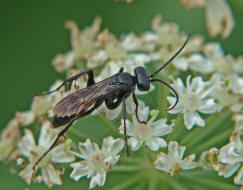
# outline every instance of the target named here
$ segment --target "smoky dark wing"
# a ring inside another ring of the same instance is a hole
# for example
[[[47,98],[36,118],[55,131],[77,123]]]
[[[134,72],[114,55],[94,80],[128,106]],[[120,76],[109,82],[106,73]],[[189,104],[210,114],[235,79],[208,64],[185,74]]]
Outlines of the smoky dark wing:
[[[59,117],[63,117],[75,115],[85,112],[87,110],[94,104],[99,100],[105,97],[111,93],[123,87],[120,85],[111,85],[109,84],[111,79],[103,81],[102,81],[96,84],[78,91],[71,94],[65,97],[57,103],[57,104],[54,109],[54,115],[58,116]]]

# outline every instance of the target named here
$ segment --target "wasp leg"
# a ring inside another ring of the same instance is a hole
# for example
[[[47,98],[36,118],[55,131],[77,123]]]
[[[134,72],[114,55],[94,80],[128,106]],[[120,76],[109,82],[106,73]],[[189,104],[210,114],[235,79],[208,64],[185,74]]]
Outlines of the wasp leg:
[[[96,104],[89,110],[85,112],[80,114],[73,118],[63,130],[59,132],[55,140],[45,153],[37,160],[33,166],[33,170],[37,169],[36,168],[36,167],[41,160],[53,149],[57,142],[60,137],[64,135],[64,134],[72,125],[74,121],[90,114],[97,108],[102,104],[103,100],[96,102]]]
[[[124,98],[121,97],[117,98],[117,99],[114,103],[114,99],[113,98],[109,98],[105,100],[105,105],[106,103],[107,108],[111,110],[117,108],[121,103],[123,99]]]
[[[63,81],[64,82],[55,89],[51,91],[45,92],[41,94],[33,95],[36,96],[40,96],[47,95],[53,93],[57,91],[67,83],[69,84],[68,88],[70,91],[73,81],[77,80],[77,79],[86,74],[88,75],[88,77],[87,86],[91,86],[91,85],[95,84],[93,73],[93,70],[89,69],[89,70],[84,71],[77,74]]]
[[[135,111],[136,117],[139,123],[141,124],[145,124],[148,122],[144,121],[140,121],[139,117],[138,116],[138,101],[134,92],[133,92],[132,96],[133,94],[133,99],[136,106]]]
[[[123,97],[123,114],[124,128],[124,134],[125,140],[126,150],[127,156],[128,158],[130,154],[129,153],[128,142],[127,137],[126,122],[126,106],[125,97]]]

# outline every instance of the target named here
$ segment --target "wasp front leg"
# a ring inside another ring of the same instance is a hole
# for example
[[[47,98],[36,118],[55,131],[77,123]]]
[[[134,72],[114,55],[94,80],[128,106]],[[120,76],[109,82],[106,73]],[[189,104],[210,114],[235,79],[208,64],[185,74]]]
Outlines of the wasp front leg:
[[[142,124],[146,124],[146,121],[140,121],[139,117],[138,116],[138,101],[136,96],[134,92],[133,92],[132,96],[133,94],[133,100],[135,104],[136,107],[135,110],[136,117],[139,123]]]

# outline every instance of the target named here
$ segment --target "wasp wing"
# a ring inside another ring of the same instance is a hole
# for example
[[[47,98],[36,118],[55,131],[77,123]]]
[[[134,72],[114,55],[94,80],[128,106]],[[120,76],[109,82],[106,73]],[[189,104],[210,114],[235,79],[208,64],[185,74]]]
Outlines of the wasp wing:
[[[67,117],[75,115],[77,115],[84,112],[99,100],[105,97],[109,94],[122,88],[122,85],[118,84],[112,85],[110,85],[110,81],[111,81],[113,77],[110,78],[105,80],[83,89],[82,89],[67,96],[58,102],[54,109],[54,115],[58,117]]]

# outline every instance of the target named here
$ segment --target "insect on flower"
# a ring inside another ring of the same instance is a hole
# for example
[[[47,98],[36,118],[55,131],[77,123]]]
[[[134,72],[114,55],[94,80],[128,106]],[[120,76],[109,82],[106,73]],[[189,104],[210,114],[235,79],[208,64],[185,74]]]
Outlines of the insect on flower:
[[[125,100],[132,94],[133,100],[136,106],[135,111],[138,122],[143,123],[147,123],[144,121],[140,121],[138,114],[138,102],[135,93],[136,85],[139,90],[144,91],[148,91],[150,88],[150,82],[159,82],[165,85],[172,90],[176,97],[176,102],[166,111],[173,109],[176,105],[178,101],[178,97],[177,93],[170,85],[163,81],[153,77],[163,69],[181,52],[188,42],[190,37],[188,36],[186,40],[179,50],[163,65],[159,69],[153,73],[149,75],[144,67],[136,67],[134,70],[135,76],[133,76],[127,72],[123,72],[123,68],[120,69],[118,73],[108,78],[97,83],[95,83],[94,79],[93,70],[90,69],[82,72],[67,79],[58,87],[54,90],[44,93],[38,96],[47,95],[57,91],[68,82],[70,90],[72,82],[76,80],[80,77],[87,74],[88,76],[87,87],[70,94],[58,102],[54,108],[54,118],[53,123],[54,127],[58,127],[67,124],[64,129],[60,131],[55,140],[48,150],[37,160],[33,167],[34,170],[38,164],[48,153],[56,144],[59,138],[68,130],[75,120],[79,119],[92,113],[96,109],[104,102],[107,108],[111,110],[117,108],[122,102],[123,108],[124,132],[127,156],[129,156],[128,144],[127,144],[126,121],[126,104]]]

